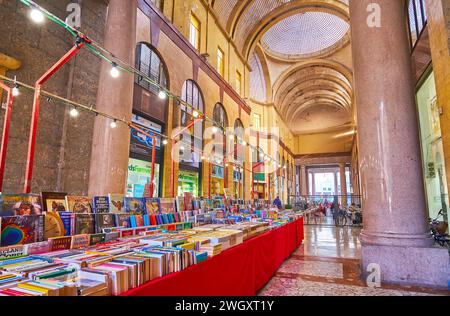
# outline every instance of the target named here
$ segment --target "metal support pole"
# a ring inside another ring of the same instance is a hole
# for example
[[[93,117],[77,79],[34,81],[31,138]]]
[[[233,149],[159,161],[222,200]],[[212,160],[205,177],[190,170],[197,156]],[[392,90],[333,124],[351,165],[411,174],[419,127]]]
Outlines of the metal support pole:
[[[31,184],[33,173],[33,169],[38,122],[39,118],[40,104],[41,89],[43,84],[47,82],[54,74],[74,56],[79,52],[79,51],[85,44],[86,39],[77,39],[77,43],[56,63],[36,82],[35,86],[35,90],[32,113],[32,118],[31,123],[28,150],[26,168],[24,188],[24,193],[30,193],[31,189]]]
[[[3,192],[3,183],[5,168],[6,159],[8,143],[9,138],[10,122],[12,108],[13,100],[14,102],[14,97],[12,93],[12,88],[0,82],[0,87],[7,91],[7,99],[5,117],[3,132],[0,151],[0,193]]]

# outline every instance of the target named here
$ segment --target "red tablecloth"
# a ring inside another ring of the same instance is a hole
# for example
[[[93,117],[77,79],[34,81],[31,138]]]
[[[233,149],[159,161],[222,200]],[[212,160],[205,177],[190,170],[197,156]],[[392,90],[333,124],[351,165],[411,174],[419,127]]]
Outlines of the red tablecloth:
[[[147,283],[142,286],[126,292],[121,296],[254,296],[269,281],[282,264],[303,241],[304,236],[303,225],[303,218],[256,237],[226,251],[219,255],[201,263],[190,267],[180,272],[171,274]]]

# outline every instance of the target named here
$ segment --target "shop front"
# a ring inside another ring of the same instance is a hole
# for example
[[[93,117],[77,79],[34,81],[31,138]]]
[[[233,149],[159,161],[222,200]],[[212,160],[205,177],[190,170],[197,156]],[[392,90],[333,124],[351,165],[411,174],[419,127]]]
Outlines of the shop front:
[[[233,193],[235,198],[240,199],[244,196],[243,189],[244,185],[243,187],[244,180],[243,182],[243,169],[240,167],[235,167],[233,173]]]
[[[440,107],[437,102],[434,72],[431,71],[421,85],[417,92],[417,100],[421,138],[422,156],[425,187],[429,217],[433,219],[437,217],[440,210],[447,211],[449,203],[447,182],[441,131],[440,120]],[[445,220],[449,220],[446,215]]]
[[[150,196],[150,188],[151,178],[153,138],[146,135],[135,129],[131,129],[130,146],[130,152],[128,168],[128,172],[126,190],[126,195],[130,197],[139,197]],[[163,133],[163,126],[138,114],[132,114],[132,122],[144,131],[150,134],[155,133],[156,138],[155,172],[154,175],[154,189],[153,196],[156,197],[160,195],[161,179],[161,174],[163,159],[163,150],[161,144],[161,138],[156,135]]]
[[[190,193],[194,197],[199,197],[199,173],[195,171],[184,170],[180,170],[179,172],[178,183],[178,196],[183,196],[185,192],[186,193]]]
[[[224,190],[225,187],[224,182],[224,168],[225,167],[214,164],[212,165],[211,176],[210,191],[212,197],[217,196],[223,196],[225,191]]]

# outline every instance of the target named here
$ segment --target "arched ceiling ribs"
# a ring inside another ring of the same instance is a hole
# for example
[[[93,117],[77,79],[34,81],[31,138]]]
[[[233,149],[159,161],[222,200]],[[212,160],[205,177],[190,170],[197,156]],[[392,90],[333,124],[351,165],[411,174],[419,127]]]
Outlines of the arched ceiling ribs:
[[[342,103],[331,96],[323,94],[319,95],[317,95],[313,98],[309,98],[308,100],[304,100],[304,102],[292,104],[287,110],[286,115],[285,117],[288,119],[292,118],[294,115],[305,108],[305,106],[313,106],[315,103],[318,104],[322,102],[328,102],[337,106],[343,111],[349,114],[348,112],[348,108],[343,104]]]
[[[254,53],[259,60],[261,64],[263,79],[264,81],[266,94],[264,102],[268,103],[272,102],[273,98],[272,91],[272,84],[269,72],[268,62],[266,56],[264,52],[259,45],[255,49]]]

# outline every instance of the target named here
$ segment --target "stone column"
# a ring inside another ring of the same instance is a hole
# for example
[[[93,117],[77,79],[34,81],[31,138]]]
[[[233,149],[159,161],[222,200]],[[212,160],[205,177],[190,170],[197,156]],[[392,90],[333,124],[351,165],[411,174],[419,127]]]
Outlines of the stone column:
[[[380,0],[350,0],[350,11],[355,93],[358,112],[359,158],[362,185],[364,194],[363,203],[364,228],[361,235],[363,270],[365,274],[369,264],[374,263],[380,265],[382,281],[389,283],[436,285],[447,286],[449,263],[448,251],[440,248],[433,248],[426,220],[423,178],[415,102],[413,77],[411,68],[409,44],[405,24],[407,20],[404,1]],[[381,27],[372,27],[372,17],[381,17]]]
[[[315,173],[313,172],[311,172],[312,178],[311,176],[312,180],[312,188],[311,195],[315,196],[316,194],[315,178]]]
[[[302,196],[306,196],[308,195],[308,191],[307,178],[306,165],[301,165],[300,169],[301,169],[300,175],[301,179],[300,189],[301,195]]]
[[[95,122],[92,149],[89,186],[90,196],[112,193],[124,193],[126,182],[130,140],[130,129],[125,125],[118,122],[118,127],[114,129],[110,128],[111,120],[98,116]],[[109,0],[108,11],[104,43],[104,47],[120,59],[134,66],[135,59],[137,1]],[[111,65],[104,61],[101,67],[96,109],[122,119],[129,121],[131,117],[133,104],[133,91],[134,79],[133,75],[122,71],[119,77],[115,79],[110,76]]]
[[[339,196],[339,192],[340,193],[338,189],[338,187],[337,172],[335,171],[333,171],[334,179],[334,184],[335,190],[334,195],[335,195]]]
[[[346,165],[343,163],[339,165],[340,175],[341,196],[341,203],[342,207],[347,207],[347,190],[346,171]]]

